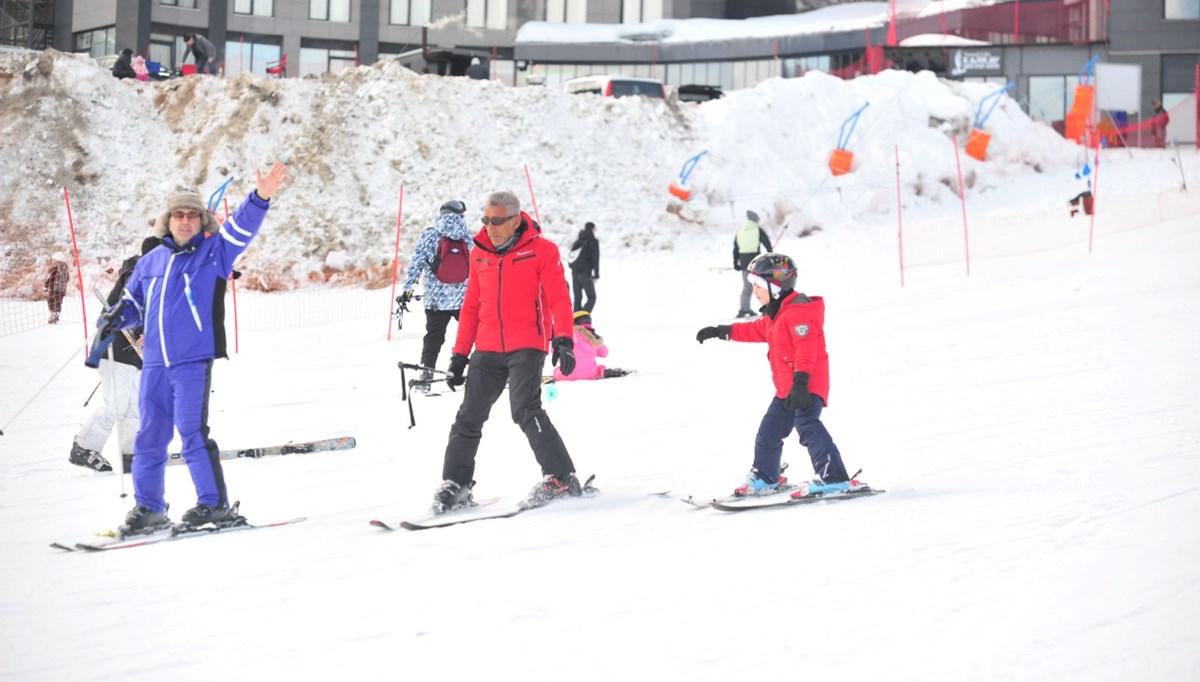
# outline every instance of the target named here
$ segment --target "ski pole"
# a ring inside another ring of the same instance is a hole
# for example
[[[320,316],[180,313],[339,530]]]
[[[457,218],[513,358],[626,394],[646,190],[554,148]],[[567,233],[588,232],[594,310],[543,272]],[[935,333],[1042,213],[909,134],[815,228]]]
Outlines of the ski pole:
[[[98,382],[96,386],[89,395],[83,404],[83,407],[87,407],[90,401],[100,387],[102,382]]]

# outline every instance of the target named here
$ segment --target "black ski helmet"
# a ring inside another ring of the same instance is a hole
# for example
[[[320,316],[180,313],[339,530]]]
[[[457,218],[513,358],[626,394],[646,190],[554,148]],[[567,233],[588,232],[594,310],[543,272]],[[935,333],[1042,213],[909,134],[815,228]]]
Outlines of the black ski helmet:
[[[440,208],[440,213],[452,212],[461,216],[466,212],[466,206],[461,200],[451,200],[443,204]]]
[[[768,289],[772,298],[779,298],[782,292],[794,289],[797,278],[797,268],[795,263],[789,256],[778,253],[765,253],[755,257],[747,267],[748,278],[751,283]]]

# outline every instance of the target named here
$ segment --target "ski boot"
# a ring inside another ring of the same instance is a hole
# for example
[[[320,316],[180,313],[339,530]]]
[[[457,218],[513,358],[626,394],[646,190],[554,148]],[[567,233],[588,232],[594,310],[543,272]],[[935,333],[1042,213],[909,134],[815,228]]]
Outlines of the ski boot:
[[[110,463],[99,453],[82,447],[77,443],[73,443],[71,451],[69,455],[69,462],[76,465],[92,469],[99,472],[107,472],[112,470]]]
[[[749,473],[745,482],[734,490],[733,495],[739,497],[769,495],[788,490],[787,478],[781,474],[786,469],[786,465],[782,466],[780,475],[776,481],[771,482],[762,478],[758,470],[753,468]]]
[[[169,506],[161,512],[155,512],[145,505],[139,503],[127,514],[124,524],[117,529],[121,538],[137,535],[148,534],[172,528],[172,523],[168,517]]]
[[[443,481],[435,493],[435,500],[429,511],[434,514],[440,514],[452,511],[456,511],[474,505],[472,492],[475,482],[470,482],[467,486],[448,479]]]
[[[177,531],[195,530],[203,527],[222,528],[246,524],[246,519],[238,513],[240,502],[235,502],[231,507],[221,507],[204,504],[199,504],[185,512],[181,519],[181,523],[176,527]]]
[[[547,475],[531,491],[523,503],[524,507],[529,508],[540,507],[551,501],[567,497],[576,497],[597,492],[591,485],[594,476],[589,478],[585,484],[580,483],[575,473],[570,473],[562,475]]]

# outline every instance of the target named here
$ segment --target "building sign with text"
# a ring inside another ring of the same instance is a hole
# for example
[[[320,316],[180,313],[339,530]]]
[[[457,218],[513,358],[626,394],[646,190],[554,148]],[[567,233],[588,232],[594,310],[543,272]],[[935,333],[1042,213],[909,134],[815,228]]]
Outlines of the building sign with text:
[[[976,48],[961,48],[952,52],[950,61],[949,76],[954,77],[989,76],[1003,75],[1002,60],[1002,53],[1001,49]]]

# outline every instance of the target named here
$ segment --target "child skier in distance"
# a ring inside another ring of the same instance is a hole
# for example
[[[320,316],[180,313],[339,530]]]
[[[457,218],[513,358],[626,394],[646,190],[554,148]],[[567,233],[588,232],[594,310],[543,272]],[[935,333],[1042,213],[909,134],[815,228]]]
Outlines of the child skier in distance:
[[[745,483],[734,490],[736,496],[771,494],[797,487],[787,485],[781,467],[783,441],[794,429],[798,432],[801,444],[807,448],[818,480],[807,486],[802,486],[791,496],[799,497],[822,486],[824,492],[863,490],[869,487],[849,477],[837,447],[820,419],[829,391],[828,357],[824,337],[824,300],[818,296],[810,297],[794,290],[797,277],[797,266],[789,256],[775,253],[758,255],[747,267],[748,278],[763,315],[756,320],[729,325],[705,327],[696,334],[698,343],[713,338],[743,342],[767,342],[775,394],[760,425],[755,441],[754,463]]]

